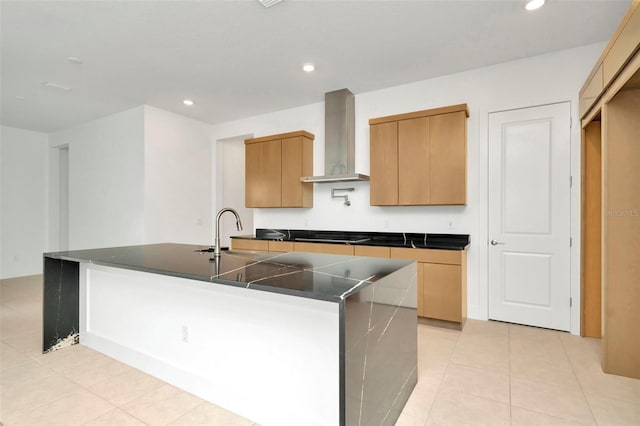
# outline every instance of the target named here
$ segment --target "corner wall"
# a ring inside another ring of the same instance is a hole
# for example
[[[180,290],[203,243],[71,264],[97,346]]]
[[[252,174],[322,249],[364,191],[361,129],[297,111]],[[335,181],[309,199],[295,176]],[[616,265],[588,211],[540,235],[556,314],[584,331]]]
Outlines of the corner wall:
[[[49,213],[51,226],[50,230],[52,250],[58,251],[58,241],[59,205],[57,201],[59,185],[59,147],[69,147],[69,250],[140,244],[144,242],[144,106],[135,108],[50,134],[50,192],[51,200]]]
[[[213,243],[211,212],[214,197],[211,176],[211,152],[213,148],[211,125],[150,106],[144,106],[144,207],[145,243],[170,242],[209,245]]]
[[[47,196],[48,166],[47,162],[48,138],[46,134],[9,127],[0,126],[0,275],[2,279],[42,273],[42,253],[46,251],[47,243]]]

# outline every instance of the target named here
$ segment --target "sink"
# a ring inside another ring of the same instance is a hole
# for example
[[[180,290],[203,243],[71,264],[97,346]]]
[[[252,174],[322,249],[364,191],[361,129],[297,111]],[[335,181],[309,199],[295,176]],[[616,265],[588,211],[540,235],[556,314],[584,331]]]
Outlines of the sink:
[[[200,253],[212,253],[215,251],[215,247],[210,247],[208,248],[195,250],[195,252]],[[221,251],[228,251],[229,249],[229,247],[221,247]]]

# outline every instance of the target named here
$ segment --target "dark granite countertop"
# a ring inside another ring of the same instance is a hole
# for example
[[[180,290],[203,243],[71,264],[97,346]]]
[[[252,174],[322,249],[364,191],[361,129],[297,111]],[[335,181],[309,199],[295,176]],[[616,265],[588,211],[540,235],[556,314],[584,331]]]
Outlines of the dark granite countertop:
[[[469,234],[440,234],[418,233],[392,233],[349,231],[290,230],[284,229],[262,229],[258,228],[255,235],[235,236],[231,238],[266,240],[309,242],[317,242],[339,244],[382,246],[450,250],[463,250],[470,244]]]
[[[254,253],[225,251],[217,261],[213,259],[213,253],[196,251],[207,247],[183,244],[164,243],[156,244],[46,253],[45,257],[83,262],[216,283],[329,301],[338,302],[383,277],[411,263],[410,261],[307,253]]]

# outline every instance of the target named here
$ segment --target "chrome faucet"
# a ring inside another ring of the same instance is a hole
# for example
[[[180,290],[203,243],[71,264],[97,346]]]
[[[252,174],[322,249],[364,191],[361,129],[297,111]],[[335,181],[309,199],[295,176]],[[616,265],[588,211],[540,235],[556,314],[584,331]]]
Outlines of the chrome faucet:
[[[216,217],[215,238],[214,256],[219,258],[221,254],[220,247],[220,220],[222,215],[226,212],[230,212],[234,214],[236,219],[236,226],[239,231],[243,229],[242,225],[241,220],[238,213],[232,208],[225,207],[219,210]]]

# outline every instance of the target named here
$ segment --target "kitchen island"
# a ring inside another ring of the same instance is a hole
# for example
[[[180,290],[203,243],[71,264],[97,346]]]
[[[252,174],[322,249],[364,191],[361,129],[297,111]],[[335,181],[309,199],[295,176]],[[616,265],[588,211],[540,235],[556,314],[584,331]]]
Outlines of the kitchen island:
[[[263,425],[343,425],[394,424],[417,381],[416,263],[411,261],[303,253],[253,253],[225,252],[217,259],[197,246],[180,244],[146,245],[44,254],[44,329],[43,348],[44,352],[79,342]]]

